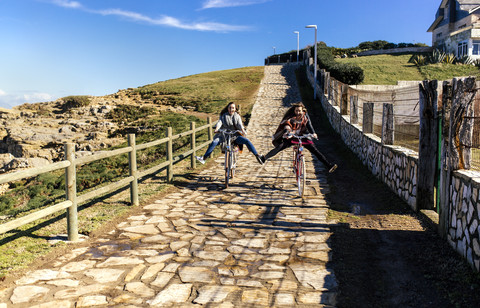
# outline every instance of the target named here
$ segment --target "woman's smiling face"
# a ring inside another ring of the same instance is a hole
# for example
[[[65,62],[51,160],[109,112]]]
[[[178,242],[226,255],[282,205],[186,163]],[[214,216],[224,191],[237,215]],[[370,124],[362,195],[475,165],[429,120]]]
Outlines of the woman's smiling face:
[[[295,107],[295,111],[294,109],[295,115],[298,119],[299,118],[302,116],[303,116],[303,108],[301,107]]]
[[[233,114],[236,110],[235,104],[230,104],[228,107],[228,112],[230,115],[234,115]]]

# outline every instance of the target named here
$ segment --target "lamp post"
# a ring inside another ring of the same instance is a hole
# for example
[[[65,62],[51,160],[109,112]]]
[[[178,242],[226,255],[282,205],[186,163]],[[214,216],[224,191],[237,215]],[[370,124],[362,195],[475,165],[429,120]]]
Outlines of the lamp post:
[[[315,36],[314,53],[314,99],[316,99],[316,93],[317,75],[317,25],[307,25],[306,28],[314,28],[315,30]]]
[[[299,31],[294,31],[293,33],[297,34],[297,63],[299,60]]]
[[[276,47],[273,47],[273,55],[275,55],[275,51]]]

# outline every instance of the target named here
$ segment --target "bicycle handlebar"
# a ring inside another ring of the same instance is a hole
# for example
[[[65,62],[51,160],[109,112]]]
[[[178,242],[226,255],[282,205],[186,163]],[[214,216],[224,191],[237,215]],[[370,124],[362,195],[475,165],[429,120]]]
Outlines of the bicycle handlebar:
[[[225,134],[233,135],[237,133],[243,133],[239,130],[237,130],[233,131],[224,129],[220,129],[217,131]]]
[[[309,139],[314,137],[314,134],[297,135],[295,134],[290,134],[287,136],[293,137],[291,138],[302,139]]]

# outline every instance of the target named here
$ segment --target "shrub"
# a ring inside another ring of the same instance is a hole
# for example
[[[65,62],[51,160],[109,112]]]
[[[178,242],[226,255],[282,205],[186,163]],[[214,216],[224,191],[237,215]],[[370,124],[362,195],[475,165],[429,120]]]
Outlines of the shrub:
[[[472,57],[465,55],[467,56],[460,57],[462,58],[457,58],[456,63],[468,65],[473,64],[474,62],[473,58],[470,58]]]
[[[335,62],[333,54],[334,48],[329,47],[323,42],[318,43],[317,51],[318,65],[322,68],[330,72],[331,76],[341,82],[352,85],[361,83],[364,79],[364,73],[362,69],[358,66],[351,64],[347,64],[339,63]]]
[[[422,55],[416,54],[411,57],[411,63],[415,64],[417,66],[422,66],[428,64],[427,57],[426,57]]]
[[[446,54],[444,58],[443,63],[450,64],[454,64],[456,62],[456,58],[454,54],[450,53],[448,54]]]
[[[84,107],[89,105],[91,101],[89,97],[87,96],[69,96],[62,98],[63,102],[62,109],[65,111],[67,111],[74,108]]]
[[[446,54],[446,53],[441,51],[437,49],[436,48],[428,58],[429,63],[441,63],[444,61]]]
[[[360,84],[364,79],[364,71],[358,66],[352,64],[344,63],[338,63],[330,68],[330,72],[333,77],[342,82],[347,84],[352,85]]]

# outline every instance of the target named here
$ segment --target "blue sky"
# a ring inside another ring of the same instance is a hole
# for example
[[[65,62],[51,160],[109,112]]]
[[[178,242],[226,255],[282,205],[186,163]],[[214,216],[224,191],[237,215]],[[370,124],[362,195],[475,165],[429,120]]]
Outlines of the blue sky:
[[[314,29],[306,29],[305,25],[314,24],[318,25],[317,40],[336,47],[353,47],[364,41],[384,40],[395,43],[431,43],[431,33],[426,32],[433,20],[441,0],[295,0],[41,0],[0,0],[0,107],[10,108],[18,104],[48,101],[71,95],[107,95],[129,87],[135,87],[184,76],[212,71],[262,65],[265,57],[273,54],[273,46],[277,54],[297,49],[297,35],[292,31],[299,31],[300,49],[314,42]]]

